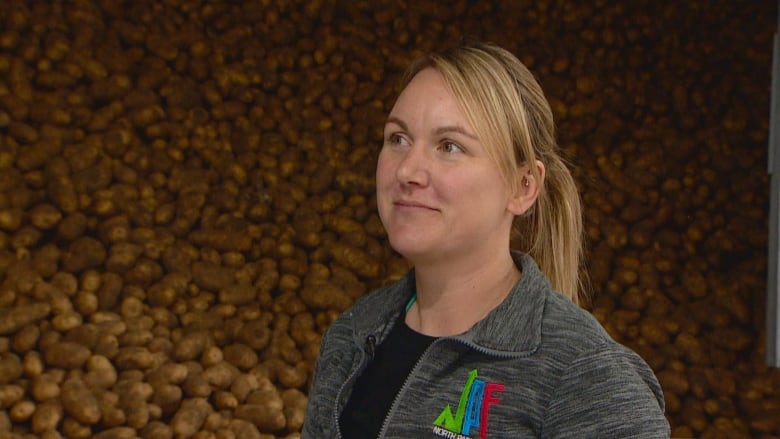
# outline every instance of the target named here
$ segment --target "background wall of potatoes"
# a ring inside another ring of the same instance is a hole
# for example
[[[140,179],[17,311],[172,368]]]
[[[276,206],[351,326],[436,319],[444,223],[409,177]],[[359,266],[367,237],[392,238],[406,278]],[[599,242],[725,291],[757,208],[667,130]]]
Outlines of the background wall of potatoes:
[[[780,372],[763,366],[768,200],[767,147],[772,36],[776,28],[777,1],[450,1],[226,1],[0,0],[0,437],[294,438],[301,428],[310,377],[322,332],[338,314],[369,290],[399,277],[408,266],[390,250],[375,210],[373,174],[383,123],[404,66],[420,53],[454,44],[464,35],[498,43],[515,52],[538,76],[556,113],[561,147],[573,164],[584,202],[591,298],[587,305],[615,338],[639,352],[655,370],[664,389],[674,437],[780,437]]]

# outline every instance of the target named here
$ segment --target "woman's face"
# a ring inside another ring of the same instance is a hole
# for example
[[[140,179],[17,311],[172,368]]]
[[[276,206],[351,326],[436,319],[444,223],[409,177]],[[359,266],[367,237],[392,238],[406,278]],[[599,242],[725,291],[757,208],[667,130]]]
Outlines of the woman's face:
[[[514,195],[502,178],[498,166],[489,157],[440,74],[433,69],[429,68],[418,73],[399,96],[387,120],[384,130],[384,144],[379,155],[376,174],[378,211],[393,248],[414,263],[453,260],[467,255],[477,257],[497,251],[508,251],[509,234],[514,214]]]

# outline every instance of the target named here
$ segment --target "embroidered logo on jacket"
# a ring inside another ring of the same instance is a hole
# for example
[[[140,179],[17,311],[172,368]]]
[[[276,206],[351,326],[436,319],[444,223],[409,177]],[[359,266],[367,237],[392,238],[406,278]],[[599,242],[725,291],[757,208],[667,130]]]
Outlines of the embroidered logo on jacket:
[[[450,405],[448,404],[434,422],[433,432],[439,437],[450,439],[465,439],[470,437],[472,429],[478,429],[480,439],[486,439],[488,431],[488,415],[490,406],[497,404],[501,401],[494,393],[501,392],[506,388],[503,384],[486,382],[478,378],[477,368],[469,373],[468,378],[461,394],[456,413],[453,415]]]

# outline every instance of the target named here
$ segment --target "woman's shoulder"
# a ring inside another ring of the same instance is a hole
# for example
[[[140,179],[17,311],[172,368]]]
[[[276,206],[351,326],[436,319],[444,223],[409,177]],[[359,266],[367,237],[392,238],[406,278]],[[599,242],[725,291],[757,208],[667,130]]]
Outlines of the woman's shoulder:
[[[668,437],[669,427],[663,415],[665,406],[662,389],[652,370],[643,358],[629,348],[615,341],[591,314],[561,295],[561,299],[551,298],[547,303],[544,314],[541,351],[545,352],[546,365],[555,364],[555,390],[552,396],[545,425],[550,435],[567,437],[575,435],[592,436],[603,436],[607,429],[611,435],[625,437]],[[582,426],[573,421],[573,413],[588,412],[600,417],[600,425],[593,424],[592,431],[582,430]]]
[[[573,359],[591,353],[606,351],[624,352],[628,349],[616,342],[593,315],[560,293],[551,291],[545,302],[542,319],[542,345],[549,349],[553,349]]]
[[[573,303],[561,294],[554,293],[561,297],[551,296],[547,301],[544,312],[542,327],[542,348],[548,356],[557,358],[556,363],[562,366],[571,373],[577,374],[622,377],[619,381],[624,382],[629,376],[643,387],[648,386],[662,405],[661,391],[653,372],[645,360],[630,348],[619,343],[612,338],[594,316],[584,309]]]

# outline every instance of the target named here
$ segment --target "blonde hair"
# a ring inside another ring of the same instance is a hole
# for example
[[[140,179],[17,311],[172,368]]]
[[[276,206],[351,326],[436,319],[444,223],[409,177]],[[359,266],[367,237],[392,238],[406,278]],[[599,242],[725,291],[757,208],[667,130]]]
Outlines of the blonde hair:
[[[407,71],[402,87],[406,86],[417,73],[426,68],[433,68],[443,76],[480,140],[500,168],[502,176],[510,187],[517,187],[526,168],[540,185],[538,197],[534,207],[524,215],[516,217],[513,227],[513,241],[519,249],[531,255],[551,282],[554,288],[578,304],[581,285],[579,266],[583,250],[583,233],[581,203],[574,179],[560,154],[555,138],[555,130],[552,112],[540,85],[529,70],[510,52],[493,44],[473,43],[456,47],[445,52],[427,55],[415,61]],[[535,163],[538,159],[545,165],[546,175],[542,180]]]

